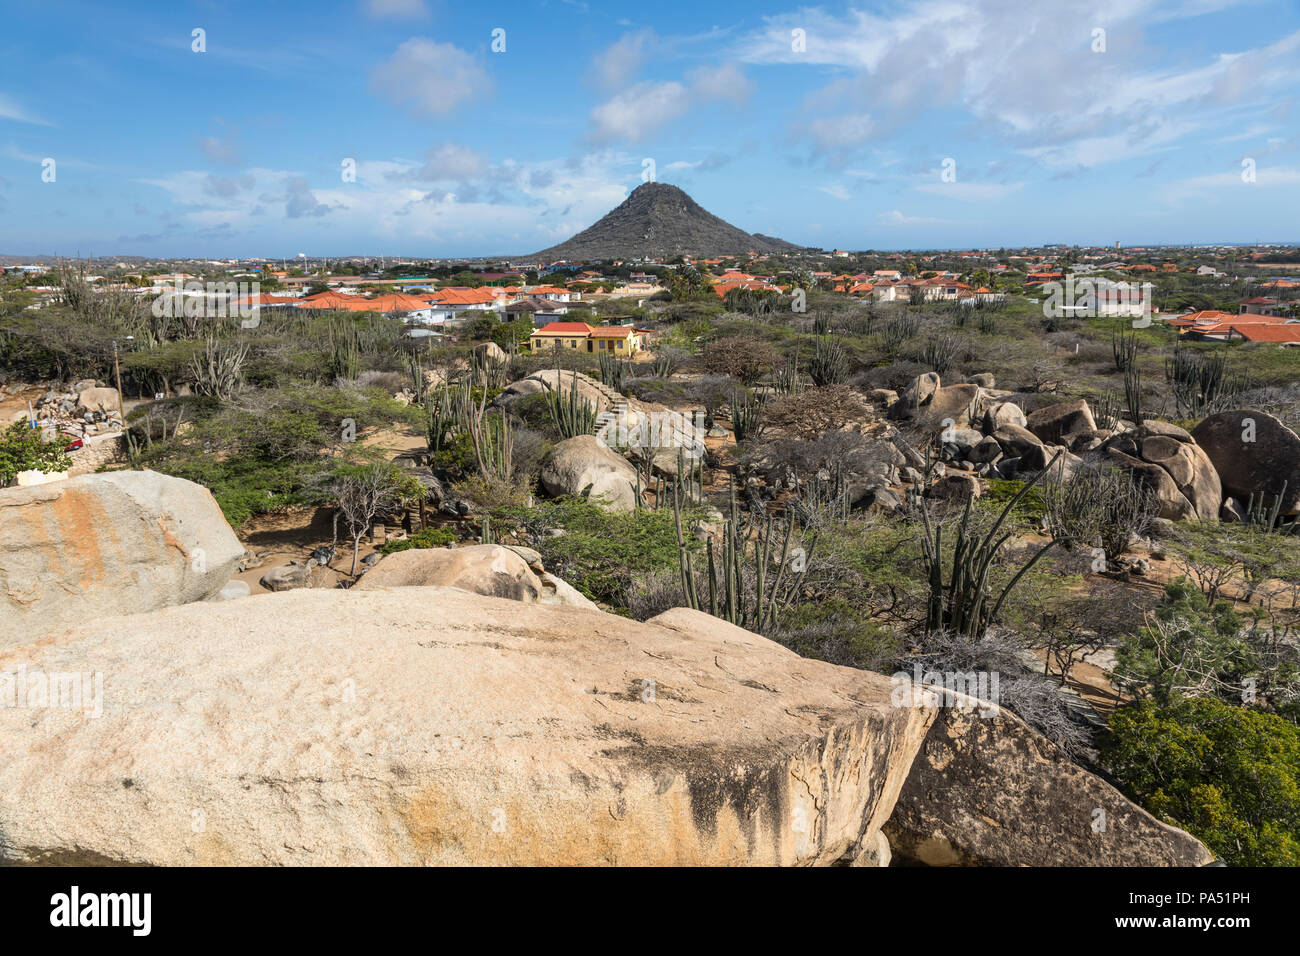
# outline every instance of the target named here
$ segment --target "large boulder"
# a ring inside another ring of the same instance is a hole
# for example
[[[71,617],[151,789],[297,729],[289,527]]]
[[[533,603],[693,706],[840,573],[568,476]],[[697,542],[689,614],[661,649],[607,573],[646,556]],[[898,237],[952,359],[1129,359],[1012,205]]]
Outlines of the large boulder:
[[[1194,443],[1168,435],[1149,435],[1141,440],[1140,453],[1143,460],[1158,465],[1168,473],[1181,494],[1190,504],[1200,520],[1214,520],[1218,518],[1224,495],[1218,475],[1210,459],[1202,449]]]
[[[450,588],[409,587],[386,590],[303,590],[239,601],[193,605],[94,623],[38,643],[0,649],[0,672],[107,674],[91,714],[67,707],[0,707],[0,864],[297,865],[507,865],[826,864],[857,858],[874,846],[935,711],[892,705],[890,681],[881,675],[806,659],[774,642],[698,612],[676,608],[646,623],[569,608],[531,607]]]
[[[1024,428],[1013,424],[1006,424],[999,426],[990,436],[997,440],[1006,455],[1011,456],[1020,456],[1032,447],[1043,446],[1041,440],[1031,432]]]
[[[433,586],[453,587],[483,595],[510,599],[529,604],[565,605],[597,610],[596,605],[565,583],[544,572],[536,573],[527,558],[514,549],[492,544],[484,544],[450,549],[408,549],[384,557],[354,586],[355,590],[373,590],[383,588]]]
[[[76,409],[78,413],[91,412],[118,413],[121,407],[119,394],[116,388],[92,386],[80,390],[76,402]]]
[[[88,620],[203,600],[220,590],[232,576],[245,551],[225,520],[210,492],[199,484],[149,471],[123,471],[88,475],[34,487],[0,489],[0,647]]]
[[[941,380],[938,373],[931,371],[917,376],[904,390],[898,397],[898,401],[907,406],[918,407],[928,403],[936,392],[941,386]]]
[[[1158,517],[1174,521],[1191,520],[1201,517],[1198,510],[1182,491],[1172,476],[1160,465],[1147,462],[1129,455],[1112,447],[1106,451],[1107,460],[1131,472],[1137,481],[1153,493],[1159,504]]]
[[[292,561],[287,564],[269,569],[259,578],[259,586],[276,593],[310,586],[311,580],[312,564]]]
[[[1300,512],[1300,437],[1274,416],[1259,410],[1243,409],[1218,413],[1203,420],[1192,432],[1192,437],[1209,458],[1218,474],[1224,494],[1247,502],[1253,494],[1258,502],[1263,495],[1269,508],[1277,495],[1283,494],[1281,510],[1285,515]]]
[[[997,402],[990,405],[984,416],[983,424],[985,432],[991,434],[1001,427],[1006,426],[1012,426],[1024,429],[1027,424],[1027,418],[1022,408],[1013,402]]]
[[[1037,410],[1028,414],[1026,427],[1046,444],[1068,444],[1067,438],[1076,434],[1095,432],[1097,426],[1086,400],[1080,399],[1074,401],[1055,404]]]
[[[896,418],[924,426],[946,426],[950,423],[957,427],[964,428],[981,423],[986,410],[987,398],[980,386],[973,384],[961,384],[945,386],[937,386],[937,375],[933,381],[927,381],[924,375],[919,377],[889,410],[889,414]],[[909,400],[909,392],[921,401]]]
[[[584,435],[564,440],[556,444],[540,470],[539,477],[542,488],[551,496],[584,495],[611,511],[631,511],[637,504],[637,475],[635,469],[622,457],[603,444],[594,435]]]
[[[475,362],[486,368],[496,368],[504,365],[508,362],[508,357],[502,348],[495,342],[487,342],[476,346],[474,350]]]
[[[948,704],[932,725],[885,830],[894,855],[930,865],[1053,866],[1202,866],[1214,860],[1209,850],[1189,834],[1159,821],[1099,777],[1074,764],[1055,746],[1004,708],[988,708],[961,694],[926,688]]]
[[[547,391],[557,391],[566,398],[575,388],[580,398],[593,406],[598,413],[609,410],[627,399],[614,389],[582,373],[557,369],[541,369],[526,378],[538,383]]]

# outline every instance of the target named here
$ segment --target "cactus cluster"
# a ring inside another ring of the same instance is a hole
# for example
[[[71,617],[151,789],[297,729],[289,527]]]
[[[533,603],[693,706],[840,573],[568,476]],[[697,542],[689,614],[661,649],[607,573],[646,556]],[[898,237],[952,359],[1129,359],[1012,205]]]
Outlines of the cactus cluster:
[[[559,388],[559,370],[557,366],[556,388],[547,392],[548,409],[553,423],[562,440],[595,433],[597,418],[597,411],[594,405],[581,396],[578,385],[577,371],[572,372],[571,386],[566,392]]]
[[[740,520],[733,486],[730,502],[730,515],[724,522],[720,554],[711,537],[706,543],[706,571],[707,603],[702,601],[696,577],[692,549],[683,532],[681,497],[674,495],[674,514],[679,553],[679,568],[683,592],[689,608],[701,610],[738,626],[761,633],[773,630],[782,613],[800,592],[816,541],[810,539],[807,550],[797,544],[793,549],[795,522],[791,515],[778,520],[767,514],[748,524]]]
[[[919,508],[924,527],[922,547],[929,589],[925,627],[927,634],[947,630],[974,639],[981,638],[995,619],[1004,601],[1021,579],[1056,542],[1049,539],[1012,577],[995,598],[989,582],[989,573],[993,562],[1012,533],[999,533],[1008,515],[1038,481],[1049,472],[1060,456],[1059,451],[1044,469],[1027,482],[1006,505],[987,533],[982,536],[971,527],[972,499],[968,499],[958,525],[948,580],[944,580],[943,526],[932,523],[927,507]]]

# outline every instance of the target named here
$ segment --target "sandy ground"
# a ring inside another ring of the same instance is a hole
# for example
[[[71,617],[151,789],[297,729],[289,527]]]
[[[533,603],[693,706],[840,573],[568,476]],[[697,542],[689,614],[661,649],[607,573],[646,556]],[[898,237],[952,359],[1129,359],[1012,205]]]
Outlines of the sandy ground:
[[[273,593],[259,585],[260,578],[270,569],[287,564],[292,560],[305,561],[314,548],[329,545],[332,539],[332,510],[327,508],[299,508],[273,515],[259,516],[249,521],[237,534],[246,549],[262,557],[261,564],[235,575],[234,580],[246,581],[252,595]],[[350,579],[352,552],[351,541],[341,540],[337,547],[337,557],[329,567],[317,567],[312,570],[311,587],[333,588]],[[380,543],[363,538],[358,555],[358,562],[374,552]]]

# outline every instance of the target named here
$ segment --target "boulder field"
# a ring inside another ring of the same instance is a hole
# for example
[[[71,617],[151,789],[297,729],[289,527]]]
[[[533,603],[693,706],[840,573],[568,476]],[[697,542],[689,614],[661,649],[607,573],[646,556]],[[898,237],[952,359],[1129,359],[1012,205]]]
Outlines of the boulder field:
[[[1005,711],[988,718],[904,691],[897,678],[803,658],[779,644],[697,611],[677,608],[642,623],[603,612],[545,570],[535,551],[491,545],[400,552],[383,559],[351,589],[305,589],[213,602],[242,551],[205,490],[187,482],[135,471],[7,491],[0,519],[24,534],[25,551],[6,537],[2,568],[9,586],[31,579],[34,553],[57,585],[26,608],[8,609],[0,663],[0,864],[306,865],[715,865],[888,865],[891,856],[932,864],[1196,865],[1211,858],[1197,840],[1154,819]],[[81,536],[103,526],[105,513],[115,521],[98,540]]]

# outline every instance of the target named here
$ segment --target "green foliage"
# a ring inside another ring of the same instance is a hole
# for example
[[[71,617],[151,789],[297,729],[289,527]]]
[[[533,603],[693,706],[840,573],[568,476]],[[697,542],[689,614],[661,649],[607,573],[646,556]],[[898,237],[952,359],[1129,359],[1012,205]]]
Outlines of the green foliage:
[[[1275,715],[1229,705],[1213,698],[1180,699],[1165,706],[1146,700],[1121,707],[1109,719],[1111,733],[1102,746],[1100,763],[1127,794],[1153,814],[1198,836],[1224,863],[1240,866],[1300,866],[1300,731]]]
[[[800,540],[794,537],[795,521],[791,515],[779,521],[767,514],[742,520],[733,490],[730,500],[730,514],[724,523],[722,545],[716,559],[713,538],[706,539],[707,564],[704,570],[703,586],[707,588],[707,605],[704,600],[694,567],[695,540],[683,533],[683,494],[679,483],[673,486],[673,507],[682,590],[690,607],[750,630],[767,633],[776,627],[783,613],[800,592],[816,542],[815,532],[804,549]]]
[[[1267,647],[1252,639],[1260,635],[1246,628],[1246,622],[1228,601],[1213,602],[1184,578],[1166,585],[1166,598],[1146,626],[1124,640],[1116,655],[1115,677],[1120,684],[1137,695],[1148,696],[1161,705],[1168,705],[1180,697],[1211,696],[1227,702],[1241,702],[1249,686],[1245,681],[1255,679],[1257,694],[1267,694],[1272,687],[1294,680],[1294,665],[1282,660],[1280,668],[1271,666]]]
[[[951,570],[945,582],[944,565],[947,558],[943,543],[943,526],[932,522],[928,507],[920,510],[924,526],[923,551],[930,592],[925,627],[927,635],[939,630],[947,630],[975,639],[981,638],[996,619],[1004,602],[1020,581],[1056,542],[1048,541],[1009,579],[995,599],[989,573],[994,561],[1013,532],[1007,531],[999,536],[1002,526],[1015,507],[1050,469],[1059,453],[1045,469],[1027,483],[1005,506],[984,535],[971,521],[973,499],[967,500],[951,550]]]
[[[32,429],[25,418],[14,423],[0,435],[0,488],[14,482],[19,472],[33,470],[48,473],[64,471],[71,466],[71,459],[66,452],[66,442],[57,438],[46,442],[40,429]]]
[[[1036,528],[1041,524],[1046,514],[1045,503],[1041,489],[1035,486],[1017,501],[1010,514],[1010,518],[1027,527]],[[1025,488],[1025,482],[1014,479],[985,478],[986,489],[980,500],[981,505],[990,506],[1003,506],[1014,499]]]
[[[731,411],[731,421],[736,440],[740,442],[757,436],[761,428],[762,416],[762,406],[748,389],[734,389],[730,400]]]
[[[493,509],[491,513],[498,537],[511,527],[541,554],[546,568],[592,599],[623,609],[627,590],[633,581],[651,572],[676,569],[678,548],[672,511],[639,509],[624,513],[609,512],[584,499],[569,497],[538,503],[533,508],[515,507]],[[551,535],[553,529],[563,529],[563,534]]]
[[[814,355],[809,367],[809,372],[814,384],[820,387],[843,383],[847,377],[849,364],[847,354],[842,342],[829,336],[823,336],[817,339]]]
[[[570,386],[567,391],[560,387],[560,378],[557,371],[557,387],[546,393],[553,426],[557,434],[563,439],[592,434],[595,430],[597,417],[596,407],[580,395],[576,370],[573,374]]]
[[[426,549],[444,547],[457,539],[455,533],[449,529],[438,527],[428,527],[402,540],[388,542],[377,549],[381,554],[386,555],[412,549]]]
[[[400,405],[379,390],[297,388],[261,391],[250,397],[248,407],[223,405],[212,399],[191,398],[152,403],[159,415],[185,413],[185,427],[171,432],[165,439],[147,444],[141,435],[129,460],[132,467],[147,468],[200,483],[212,491],[228,522],[237,529],[252,517],[306,501],[309,484],[331,462],[331,456],[356,448],[342,422],[351,418],[358,434],[372,426],[390,427],[395,421],[415,425],[420,411]],[[129,416],[133,436],[145,428],[146,415],[138,409]]]

